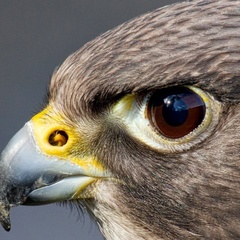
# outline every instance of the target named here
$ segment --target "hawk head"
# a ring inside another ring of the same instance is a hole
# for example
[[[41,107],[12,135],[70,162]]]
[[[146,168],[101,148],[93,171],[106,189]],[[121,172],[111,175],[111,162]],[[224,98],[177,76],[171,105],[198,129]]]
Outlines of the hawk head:
[[[65,61],[54,73],[51,80],[49,92],[49,102],[46,108],[31,119],[12,139],[2,153],[0,163],[0,220],[6,229],[10,228],[9,213],[10,207],[25,204],[35,205],[63,201],[72,201],[84,205],[95,218],[106,239],[240,239],[240,160],[239,156],[240,142],[240,9],[240,1],[207,1],[199,0],[174,5],[143,15],[108,32],[88,43],[70,56]]]

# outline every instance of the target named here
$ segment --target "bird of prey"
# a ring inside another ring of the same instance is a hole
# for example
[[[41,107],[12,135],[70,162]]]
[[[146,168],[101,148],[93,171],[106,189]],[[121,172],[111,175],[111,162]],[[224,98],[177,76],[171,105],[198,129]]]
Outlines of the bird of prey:
[[[67,58],[64,62],[53,74],[49,89],[49,102],[45,109],[36,115],[15,135],[1,154],[0,167],[0,220],[5,229],[10,229],[9,208],[22,204],[35,205],[63,201],[74,202],[85,207],[96,220],[105,238],[109,240],[136,239],[240,239],[240,63],[240,0],[196,0],[177,4],[150,12],[109,31],[87,44]]]

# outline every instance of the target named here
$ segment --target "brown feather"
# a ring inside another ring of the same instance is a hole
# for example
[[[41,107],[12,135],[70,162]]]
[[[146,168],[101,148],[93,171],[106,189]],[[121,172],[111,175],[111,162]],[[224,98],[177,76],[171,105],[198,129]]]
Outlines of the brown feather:
[[[88,133],[89,142],[94,146],[93,153],[99,157],[105,166],[126,183],[125,185],[102,182],[96,186],[97,192],[103,189],[109,193],[104,196],[100,195],[85,203],[97,219],[105,235],[110,239],[118,239],[111,228],[115,224],[119,229],[119,239],[154,239],[240,239],[240,161],[239,157],[240,141],[240,80],[240,1],[215,0],[199,0],[174,5],[143,15],[104,34],[87,44],[78,51],[72,54],[54,74],[50,86],[50,102],[58,109],[65,113],[70,119],[100,123],[98,132]],[[218,125],[211,136],[189,150],[168,154],[160,153],[134,139],[118,125],[105,121],[104,115],[115,101],[127,93],[143,93],[164,87],[184,84],[196,86],[208,92],[221,103],[222,111]]]

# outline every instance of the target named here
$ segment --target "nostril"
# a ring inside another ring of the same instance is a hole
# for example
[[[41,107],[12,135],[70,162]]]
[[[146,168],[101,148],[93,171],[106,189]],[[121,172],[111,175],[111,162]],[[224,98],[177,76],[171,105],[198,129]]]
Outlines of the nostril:
[[[66,144],[68,140],[68,136],[66,132],[61,130],[57,130],[53,132],[49,137],[49,142],[52,146],[56,146],[60,147],[65,145]]]

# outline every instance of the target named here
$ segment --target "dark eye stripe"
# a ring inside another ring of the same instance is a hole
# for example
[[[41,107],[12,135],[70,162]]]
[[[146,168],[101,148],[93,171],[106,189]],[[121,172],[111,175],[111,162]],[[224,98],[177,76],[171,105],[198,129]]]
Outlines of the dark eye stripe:
[[[168,138],[173,139],[181,138],[187,135],[195,129],[201,124],[204,119],[206,111],[206,107],[202,98],[198,94],[186,87],[173,87],[171,88],[163,89],[155,92],[149,100],[147,108],[147,115],[149,120],[151,124],[159,133]]]

